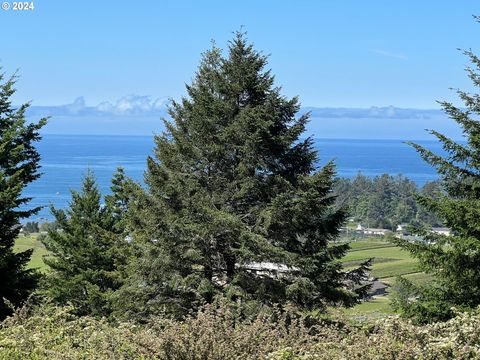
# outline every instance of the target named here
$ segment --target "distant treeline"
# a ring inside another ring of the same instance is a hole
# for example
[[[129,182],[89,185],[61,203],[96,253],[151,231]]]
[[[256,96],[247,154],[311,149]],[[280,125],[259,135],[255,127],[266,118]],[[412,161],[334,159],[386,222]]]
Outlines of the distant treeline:
[[[405,224],[438,226],[442,225],[441,221],[433,214],[417,203],[415,195],[420,194],[431,197],[435,197],[443,191],[439,181],[427,182],[424,186],[420,187],[413,181],[402,175],[393,176],[386,174],[372,178],[359,174],[352,179],[344,178],[338,179],[335,188],[338,195],[338,204],[348,206],[351,219],[368,227],[377,227],[395,230],[398,224]]]
[[[418,194],[433,197],[442,192],[441,182],[437,181],[430,181],[420,187],[413,181],[402,175],[393,176],[385,174],[371,178],[360,173],[353,178],[338,178],[335,187],[338,198],[337,203],[342,206],[347,206],[351,219],[355,222],[368,227],[376,227],[394,230],[400,224],[435,226],[441,226],[443,221],[419,204],[415,199]],[[35,222],[29,222],[23,226],[25,232],[30,233],[42,230],[48,231],[49,223],[39,224]]]

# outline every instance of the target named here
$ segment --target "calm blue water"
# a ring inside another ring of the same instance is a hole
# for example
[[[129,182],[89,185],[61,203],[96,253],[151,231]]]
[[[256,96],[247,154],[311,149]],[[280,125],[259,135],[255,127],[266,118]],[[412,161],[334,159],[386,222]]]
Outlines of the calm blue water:
[[[128,176],[136,180],[142,181],[148,155],[152,153],[153,145],[153,136],[79,136],[45,135],[38,148],[42,156],[42,168],[43,176],[37,181],[29,186],[26,195],[34,197],[30,205],[41,206],[53,204],[57,207],[66,207],[70,198],[69,190],[79,188],[82,177],[89,168],[94,172],[102,193],[108,193],[112,174],[118,166],[123,166]],[[334,140],[317,139],[316,144],[322,164],[329,160],[334,159],[337,165],[339,177],[353,177],[360,171],[367,176],[376,176],[384,173],[405,175],[421,185],[427,181],[436,179],[436,173],[421,160],[413,149],[399,140]],[[47,208],[31,219],[42,221],[52,218]],[[441,153],[438,142],[421,141],[419,143]]]

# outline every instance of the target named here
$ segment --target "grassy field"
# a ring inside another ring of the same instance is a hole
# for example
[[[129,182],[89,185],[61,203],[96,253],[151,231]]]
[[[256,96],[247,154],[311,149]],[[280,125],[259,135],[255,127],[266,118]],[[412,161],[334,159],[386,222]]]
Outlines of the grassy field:
[[[384,241],[382,238],[370,238],[370,239],[354,241],[350,242],[350,246],[351,250],[349,251],[357,251],[370,249],[374,249],[391,247],[395,247],[395,245]]]
[[[29,249],[33,249],[33,253],[29,265],[30,268],[36,268],[42,271],[46,271],[46,266],[43,261],[43,256],[47,255],[47,251],[43,245],[38,239],[38,234],[34,234],[26,236],[20,235],[15,244],[14,250],[18,252],[24,251]]]
[[[354,267],[367,259],[372,258],[373,262],[371,275],[381,279],[395,277],[401,275],[411,274],[419,272],[417,261],[411,257],[409,253],[394,245],[388,242],[375,239],[359,240],[351,243],[351,249],[347,255],[341,260],[346,268]]]
[[[415,283],[419,284],[423,284],[427,282],[433,278],[429,275],[422,272],[418,272],[414,273],[408,274],[401,276]],[[390,277],[382,278],[381,281],[387,284],[391,285],[395,283],[396,276],[392,277]]]
[[[351,319],[355,321],[380,319],[390,315],[395,314],[390,304],[390,298],[387,296],[377,296],[370,300],[350,308],[331,308],[328,314],[334,318],[339,315],[343,318]]]
[[[343,259],[344,266],[348,267],[352,267],[370,258],[373,258],[373,263],[371,275],[375,277],[382,278],[391,277],[418,272],[418,265],[416,260],[412,259],[409,253],[387,243],[385,247],[374,247],[363,249],[352,249]]]
[[[379,280],[389,285],[394,285],[397,276],[402,276],[414,282],[419,283],[428,281],[431,278],[418,270],[418,261],[412,258],[409,253],[394,245],[380,238],[371,238],[351,242],[351,249],[347,255],[341,260],[346,269],[352,268],[369,258],[373,258],[371,276],[379,278]],[[393,313],[390,304],[389,295],[385,296],[378,296],[371,300],[358,305],[352,308],[343,310],[342,313],[348,316],[353,316],[358,318],[367,317],[371,318],[380,317]]]

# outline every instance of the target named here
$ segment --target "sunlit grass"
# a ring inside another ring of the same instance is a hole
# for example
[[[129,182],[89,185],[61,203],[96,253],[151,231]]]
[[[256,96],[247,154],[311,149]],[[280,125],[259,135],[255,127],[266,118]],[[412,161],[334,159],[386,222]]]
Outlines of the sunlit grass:
[[[341,260],[347,270],[357,266],[368,259],[373,258],[370,275],[391,286],[394,286],[397,277],[402,276],[416,283],[424,283],[432,277],[419,271],[417,260],[411,257],[410,253],[391,243],[386,241],[381,238],[372,238],[350,242],[351,249],[347,255]],[[360,318],[364,317],[369,318],[375,318],[389,315],[394,312],[390,305],[390,289],[385,296],[377,296],[370,300],[348,309],[332,310],[337,311],[349,317]]]
[[[351,243],[351,251],[341,260],[346,268],[351,268],[372,257],[373,261],[371,275],[379,278],[396,277],[396,276],[418,272],[418,261],[412,258],[408,252],[388,242],[373,239],[371,240],[362,240]]]
[[[21,252],[29,249],[33,249],[32,257],[28,265],[30,269],[31,268],[35,268],[41,271],[46,271],[47,267],[43,261],[43,257],[48,254],[48,253],[44,246],[38,239],[38,234],[32,234],[26,236],[20,235],[15,242],[14,251]]]

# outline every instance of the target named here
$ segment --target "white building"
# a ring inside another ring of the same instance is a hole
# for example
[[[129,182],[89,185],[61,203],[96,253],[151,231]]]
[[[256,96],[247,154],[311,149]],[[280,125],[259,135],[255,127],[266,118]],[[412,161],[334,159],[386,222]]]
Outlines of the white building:
[[[369,235],[386,235],[393,232],[391,230],[378,228],[364,228],[363,231],[364,234]]]
[[[450,228],[444,227],[433,227],[432,230],[433,233],[446,236],[451,236],[452,234],[452,232]]]
[[[358,224],[356,228],[356,232],[359,233],[361,233],[365,235],[374,235],[381,236],[386,235],[393,232],[391,230],[378,228],[370,228],[364,227],[360,224]]]

